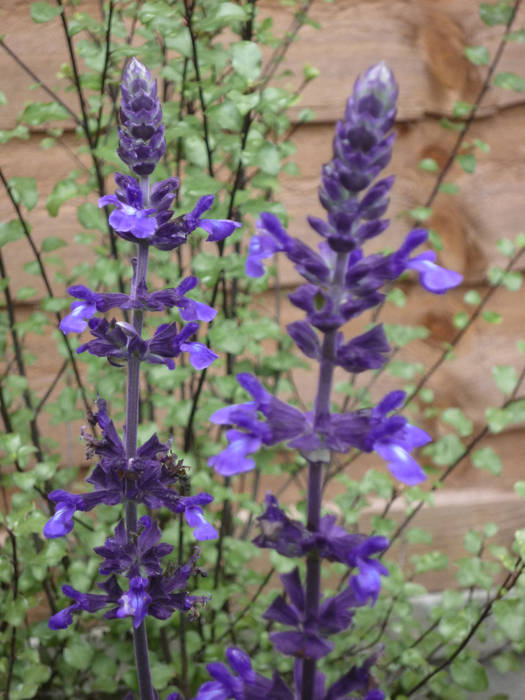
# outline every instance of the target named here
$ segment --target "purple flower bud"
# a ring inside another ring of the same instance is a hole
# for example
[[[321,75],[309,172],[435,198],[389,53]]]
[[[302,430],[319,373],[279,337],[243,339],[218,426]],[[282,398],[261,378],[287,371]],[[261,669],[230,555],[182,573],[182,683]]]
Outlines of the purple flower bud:
[[[128,64],[124,72],[121,87],[121,98],[119,140],[118,155],[137,175],[146,176],[152,173],[156,165],[165,152],[166,146],[164,136],[164,128],[162,122],[162,109],[158,99],[156,82],[146,67],[134,57]]]

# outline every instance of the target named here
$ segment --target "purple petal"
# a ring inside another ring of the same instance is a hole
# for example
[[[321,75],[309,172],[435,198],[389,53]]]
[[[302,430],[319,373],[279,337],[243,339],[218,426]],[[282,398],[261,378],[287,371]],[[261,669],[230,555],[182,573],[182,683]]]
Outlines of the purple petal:
[[[373,449],[387,462],[387,466],[395,478],[408,485],[416,485],[426,480],[426,475],[420,466],[410,455],[404,448],[394,442],[383,442],[379,441],[374,444]]]
[[[436,257],[434,251],[428,251],[406,262],[406,267],[412,269],[419,271],[419,279],[422,286],[428,291],[435,294],[444,294],[447,290],[460,285],[463,279],[462,275],[454,271],[443,268],[433,262]]]
[[[197,540],[201,541],[218,538],[218,534],[214,527],[206,521],[201,506],[191,506],[193,507],[186,508],[184,512],[185,518],[190,527],[194,528],[193,535]]]
[[[232,234],[235,229],[242,225],[238,222],[227,220],[200,219],[197,225],[209,233],[208,237],[206,240],[210,242],[223,240]]]
[[[198,370],[204,369],[211,365],[218,357],[218,355],[203,344],[198,342],[192,342],[190,343],[182,343],[180,347],[182,351],[188,351],[190,356],[190,361],[193,367]]]
[[[70,333],[82,333],[87,327],[87,321],[84,319],[89,319],[93,317],[96,312],[96,306],[93,304],[88,304],[78,301],[80,302],[75,302],[71,305],[72,311],[66,316],[62,320],[59,325],[59,329],[65,334]]]
[[[184,308],[180,308],[180,314],[183,320],[188,321],[193,321],[197,320],[205,322],[209,322],[213,320],[217,314],[216,310],[204,303],[196,301],[191,299],[187,299],[188,305]]]

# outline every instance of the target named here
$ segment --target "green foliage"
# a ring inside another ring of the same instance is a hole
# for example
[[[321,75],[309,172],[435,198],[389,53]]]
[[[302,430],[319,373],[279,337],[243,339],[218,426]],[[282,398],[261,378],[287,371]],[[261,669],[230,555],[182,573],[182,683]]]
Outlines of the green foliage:
[[[251,544],[266,482],[296,485],[299,495],[291,516],[304,519],[304,459],[290,451],[267,447],[256,456],[257,473],[246,475],[242,489],[216,478],[205,463],[225,437],[207,418],[223,404],[248,400],[233,376],[240,371],[254,372],[270,390],[302,407],[294,368],[310,369],[283,333],[278,301],[271,297],[277,273],[273,268],[263,280],[246,281],[244,262],[253,219],[264,209],[287,219],[278,199],[280,173],[297,174],[289,111],[301,97],[288,88],[288,74],[266,81],[275,58],[293,36],[277,34],[271,18],[258,17],[254,3],[198,0],[189,28],[182,2],[122,2],[112,19],[106,79],[102,82],[107,20],[77,10],[65,14],[69,36],[74,38],[87,121],[79,116],[73,152],[83,165],[55,183],[44,205],[51,219],[32,241],[55,292],[43,298],[41,283],[14,285],[7,277],[0,280],[1,306],[13,285],[15,322],[3,311],[0,320],[0,345],[10,368],[0,381],[0,395],[12,425],[0,435],[1,485],[13,498],[1,517],[5,534],[0,552],[0,598],[5,626],[0,633],[0,692],[7,676],[7,664],[14,659],[9,697],[116,698],[137,687],[128,621],[107,621],[95,616],[81,620],[76,628],[53,633],[45,623],[51,609],[68,604],[59,589],[65,581],[92,593],[97,574],[91,547],[102,544],[118,516],[109,507],[93,515],[79,512],[75,529],[66,540],[46,540],[40,535],[49,510],[43,495],[53,488],[85,489],[86,469],[76,435],[86,421],[83,391],[90,404],[97,393],[111,399],[111,413],[119,427],[124,421],[123,372],[90,356],[73,354],[78,342],[56,332],[57,318],[71,303],[61,296],[66,285],[81,283],[105,292],[129,286],[131,245],[110,239],[106,212],[95,204],[119,163],[115,155],[116,90],[125,58],[137,54],[159,77],[167,125],[168,151],[158,177],[180,173],[182,188],[176,204],[178,216],[190,210],[201,195],[216,194],[213,216],[239,218],[245,226],[222,248],[204,242],[204,232],[195,231],[186,260],[151,252],[155,281],[173,288],[187,274],[197,274],[202,285],[194,296],[221,310],[215,322],[199,337],[222,355],[205,377],[195,413],[192,400],[199,378],[190,366],[180,364],[171,374],[161,366],[146,369],[141,441],[158,429],[190,466],[192,489],[213,493],[215,526],[226,523],[220,559],[216,542],[202,543],[201,563],[211,574],[192,593],[212,596],[198,622],[187,621],[185,637],[190,695],[207,677],[205,663],[224,659],[224,648],[234,643],[251,651],[258,670],[270,676],[276,665],[287,674],[291,666],[284,657],[275,658],[262,615],[280,586],[275,575],[263,584],[271,565],[280,574],[291,570],[296,562],[272,552],[267,557]],[[387,472],[370,468],[361,479],[349,477],[351,466],[337,463],[329,477],[340,522],[362,533],[363,510],[373,508],[370,530],[392,538],[392,550],[385,558],[391,572],[377,605],[358,609],[353,630],[335,643],[339,661],[320,664],[331,683],[347,668],[346,658],[360,658],[380,640],[385,650],[377,665],[378,682],[400,700],[436,667],[435,649],[447,659],[463,644],[482,613],[473,589],[486,591],[483,601],[497,589],[501,570],[512,572],[525,538],[518,532],[513,550],[490,540],[498,531],[492,522],[464,532],[465,555],[454,562],[442,552],[428,531],[408,519],[417,507],[431,508],[440,477],[469,457],[474,467],[499,477],[503,461],[491,446],[475,443],[481,429],[461,408],[442,404],[439,382],[427,387],[429,360],[421,353],[413,355],[411,344],[434,343],[428,326],[392,322],[387,310],[410,309],[411,294],[403,284],[388,291],[384,328],[396,354],[386,371],[409,384],[409,393],[422,381],[407,409],[416,424],[442,431],[439,439],[421,451],[430,486],[399,489]],[[434,698],[461,700],[488,687],[485,670],[468,644],[445,669],[433,676],[421,691]],[[493,599],[492,613],[503,650],[493,662],[501,673],[514,670],[523,647],[524,589],[517,584],[507,596]],[[15,129],[0,132],[1,144],[39,132],[50,159],[73,115],[58,102],[27,102]],[[155,685],[166,694],[181,674],[180,627],[177,621],[148,623]],[[10,254],[18,240],[33,235],[33,210],[43,206],[36,177],[10,177],[10,194],[24,216],[0,222],[0,252]],[[494,433],[525,423],[523,400],[509,400],[520,379],[515,366],[495,364],[492,372],[503,401],[486,409],[487,426]],[[436,572],[456,570],[458,590],[444,591],[438,603],[421,617],[417,601]],[[26,350],[37,342],[54,348],[65,369],[45,386],[30,367],[39,361]],[[382,391],[359,380],[340,382],[338,400],[348,408],[369,407]],[[456,160],[464,172],[478,178],[477,157],[490,152],[489,144],[472,138],[461,145]],[[512,8],[508,1],[481,4],[481,19],[492,28],[507,22]],[[489,273],[490,284],[516,292],[522,286],[521,272],[494,266]],[[464,328],[474,320],[483,295],[473,288],[463,296],[470,309],[454,314],[455,327]],[[458,100],[442,127],[461,133],[474,106]],[[29,9],[34,23],[60,22],[61,7],[37,1]],[[60,263],[72,244],[86,247],[86,260],[66,271]],[[463,51],[471,63],[482,67],[494,60],[484,46],[469,46]],[[493,85],[522,92],[525,81],[514,73],[497,73]],[[77,229],[57,236],[56,222],[68,207],[76,211]],[[498,242],[498,251],[510,260],[525,242],[524,235]],[[433,203],[409,209],[408,216],[418,225],[429,221]],[[177,520],[165,517],[165,540],[179,547]],[[76,92],[73,66],[65,64],[56,80]],[[334,587],[344,572],[340,564],[327,565],[325,584]],[[418,169],[431,175],[441,170],[434,158],[423,158]],[[501,313],[483,308],[481,316],[487,323],[501,323]],[[27,257],[26,272],[39,277],[43,271],[36,259]],[[305,85],[319,76],[317,68],[306,64],[302,77]],[[458,196],[456,182],[441,182],[438,191]],[[445,247],[438,231],[431,231],[430,243],[438,251]],[[295,117],[300,125],[315,118],[306,107]],[[507,39],[523,43],[523,31],[509,32]],[[517,482],[514,490],[525,499],[525,482]],[[72,370],[71,355],[81,367],[78,375]],[[308,15],[298,13],[297,23],[309,23]],[[126,39],[136,18],[134,41]],[[183,441],[188,431],[193,435],[190,448]],[[405,571],[397,564],[401,548]],[[483,623],[475,636],[488,634]],[[185,556],[193,543],[185,540]]]

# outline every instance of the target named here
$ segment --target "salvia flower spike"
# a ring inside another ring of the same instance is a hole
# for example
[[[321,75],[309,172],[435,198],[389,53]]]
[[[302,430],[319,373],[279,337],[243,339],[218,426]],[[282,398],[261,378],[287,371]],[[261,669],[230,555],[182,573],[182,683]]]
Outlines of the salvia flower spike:
[[[149,292],[147,285],[148,253],[150,244],[167,251],[185,243],[189,234],[199,226],[209,233],[209,240],[223,240],[241,224],[228,220],[203,219],[201,215],[212,207],[213,196],[202,197],[192,211],[174,220],[171,208],[179,182],[173,177],[150,186],[149,178],[166,149],[162,111],[155,82],[147,68],[134,58],[125,69],[122,83],[118,155],[136,176],[116,174],[117,194],[101,197],[99,206],[114,205],[108,221],[118,235],[136,244],[136,257],[132,260],[133,272],[129,294],[97,292],[78,284],[67,290],[75,300],[71,311],[59,324],[63,333],[80,333],[88,329],[94,338],[80,345],[76,351],[103,357],[117,367],[127,366],[126,419],[123,439],[109,416],[105,399],[97,398],[97,411],[89,416],[90,425],[101,429],[100,439],[83,430],[88,457],[97,457],[95,468],[86,480],[93,490],[75,495],[59,488],[48,495],[56,505],[54,516],[43,527],[46,538],[65,537],[74,527],[76,515],[102,505],[119,507],[122,516],[113,534],[94,552],[103,559],[98,570],[105,579],[98,583],[99,593],[83,593],[66,584],[61,590],[73,602],[50,618],[49,627],[55,631],[68,627],[81,612],[104,612],[104,618],[131,618],[140,700],[158,699],[152,684],[145,621],[148,616],[164,620],[177,611],[192,615],[207,599],[186,594],[189,577],[205,573],[195,565],[199,555],[197,547],[188,561],[165,561],[173,547],[161,542],[162,531],[151,515],[138,516],[138,508],[164,509],[183,516],[197,541],[218,537],[203,508],[214,499],[207,493],[190,494],[191,483],[184,465],[172,451],[170,442],[162,443],[155,433],[141,445],[137,443],[140,369],[142,362],[165,365],[172,370],[180,353],[188,353],[191,364],[197,371],[207,367],[219,356],[195,338],[201,322],[210,322],[217,313],[210,307],[187,296],[198,283],[197,277],[188,277],[169,289]],[[148,311],[161,311],[177,308],[181,320],[160,324],[149,339],[142,337],[143,316]],[[112,309],[131,310],[131,322],[99,316]],[[171,693],[171,700],[181,700],[179,693]]]
[[[227,447],[208,462],[221,475],[229,476],[255,468],[254,456],[261,447],[283,443],[299,451],[308,463],[306,523],[289,518],[271,493],[267,495],[265,513],[258,519],[261,531],[254,541],[257,546],[274,549],[285,557],[306,557],[306,576],[303,582],[297,569],[281,578],[287,596],[277,596],[263,616],[280,627],[269,636],[277,652],[295,658],[292,689],[277,672],[270,681],[256,674],[239,650],[230,649],[226,655],[233,673],[220,663],[207,666],[214,680],[202,686],[196,700],[261,698],[287,700],[383,700],[384,694],[375,684],[372,673],[375,654],[357,663],[326,690],[324,677],[317,667],[318,660],[329,655],[334,645],[329,637],[350,627],[356,607],[375,604],[387,569],[378,558],[390,545],[384,537],[349,534],[332,515],[321,515],[324,473],[332,452],[345,453],[352,449],[375,453],[385,460],[393,476],[409,486],[425,481],[425,473],[411,452],[430,441],[430,435],[398,414],[405,401],[404,391],[391,391],[375,405],[337,414],[331,410],[332,377],[337,366],[353,374],[384,367],[391,350],[381,323],[348,341],[341,332],[347,321],[384,302],[384,288],[408,270],[416,270],[423,289],[439,295],[461,283],[461,275],[437,265],[434,251],[413,253],[429,236],[423,228],[410,231],[399,249],[390,254],[366,254],[363,249],[369,239],[380,236],[390,223],[384,218],[394,177],[377,178],[391,160],[398,89],[391,70],[382,61],[359,77],[347,102],[344,118],[336,124],[332,160],[322,167],[319,197],[327,218],[308,217],[308,223],[321,238],[317,251],[289,235],[275,214],[261,213],[255,236],[251,239],[246,265],[247,276],[260,277],[265,273],[264,261],[278,252],[286,255],[306,282],[288,297],[307,317],[288,325],[287,331],[302,353],[319,364],[317,391],[312,411],[305,412],[274,397],[256,377],[244,372],[236,377],[249,396],[249,401],[221,408],[211,415],[211,422],[227,426]],[[346,587],[335,596],[322,596],[320,571],[322,559],[344,563],[352,570]]]

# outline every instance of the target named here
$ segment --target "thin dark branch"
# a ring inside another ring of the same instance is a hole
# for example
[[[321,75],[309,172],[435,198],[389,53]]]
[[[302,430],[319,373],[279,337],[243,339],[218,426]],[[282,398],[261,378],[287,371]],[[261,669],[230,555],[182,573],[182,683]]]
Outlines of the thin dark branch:
[[[11,634],[9,646],[9,652],[7,674],[4,696],[5,700],[9,700],[11,684],[12,681],[14,665],[16,657],[16,636],[17,628],[13,625],[11,630]],[[12,551],[13,575],[13,599],[16,600],[18,595],[19,569],[18,562],[16,537],[12,531],[7,527],[7,532],[11,543]]]
[[[103,68],[101,77],[100,94],[101,102],[97,118],[97,129],[95,139],[95,146],[97,146],[100,137],[103,112],[103,99],[110,60],[111,50],[111,27],[114,8],[113,0],[109,0],[107,26],[105,36],[105,55]]]
[[[490,614],[494,603],[500,599],[515,585],[524,568],[524,565],[520,557],[514,565],[514,570],[508,574],[496,593],[487,603],[484,607],[476,622],[472,626],[468,633],[450,656],[430,672],[418,683],[409,690],[404,692],[405,696],[410,696],[425,685],[430,679],[453,662],[454,660],[468,644],[482,623]]]
[[[285,33],[283,40],[276,49],[268,61],[264,69],[261,78],[261,89],[266,86],[283,60],[286,53],[303,25],[307,14],[314,0],[305,0],[301,8],[296,13],[290,27]]]
[[[49,398],[51,394],[57,385],[60,378],[66,369],[68,365],[68,360],[65,360],[62,364],[50,385],[42,397],[37,405],[34,410],[34,414],[35,418],[36,418]]]
[[[195,2],[190,3],[188,0],[184,0],[185,16],[185,21],[189,32],[192,48],[192,55],[201,109],[204,135],[204,141],[206,149],[208,165],[208,172],[211,177],[214,177],[214,171],[212,150],[211,146],[207,112],[202,86],[197,47],[197,42],[193,26],[193,14]]]
[[[504,33],[501,38],[496,51],[487,72],[485,79],[468,116],[464,123],[464,128],[459,132],[453,148],[444,166],[438,176],[432,190],[427,199],[424,206],[429,207],[435,198],[446,175],[452,166],[469,130],[473,123],[479,108],[491,84],[492,77],[499,62],[507,42],[507,36],[514,22],[522,0],[516,0],[515,4],[506,24]]]
[[[81,126],[82,122],[72,109],[64,102],[61,99],[55,92],[39,79],[37,75],[18,57],[16,53],[9,48],[0,37],[0,44],[2,47],[17,64],[57,103],[69,114],[78,126]]]
[[[5,268],[2,254],[0,249],[0,277],[3,282],[3,291],[5,299],[10,331],[18,373],[21,377],[27,378],[26,370],[23,355],[23,351],[16,328],[16,321],[14,313],[14,301],[11,295],[9,283]],[[24,404],[33,414],[29,421],[30,432],[32,441],[37,451],[37,459],[42,462],[43,456],[40,439],[40,434],[36,420],[36,415],[33,411],[33,404],[31,394],[27,386],[22,393]]]
[[[470,441],[465,447],[462,453],[454,461],[436,480],[430,489],[430,492],[434,492],[441,487],[441,486],[448,477],[457,467],[489,433],[489,428],[486,424]],[[389,545],[387,549],[377,557],[381,558],[398,538],[421,509],[426,501],[419,501],[419,503],[413,508],[390,538]],[[504,409],[517,400],[517,393],[522,383],[525,379],[525,365],[518,378],[515,388],[507,400],[502,404],[501,408]],[[394,501],[391,499],[390,504]]]
[[[40,254],[34,242],[26,222],[23,216],[20,208],[12,192],[1,168],[0,169],[0,179],[4,185],[22,227],[25,237],[29,244],[37,262],[39,268],[40,274],[49,297],[54,299],[54,294]],[[90,406],[73,351],[66,335],[62,334],[61,336],[66,348],[75,376],[76,381],[81,393],[86,410],[89,410]],[[55,313],[58,323],[62,320],[61,314],[58,312]]]

